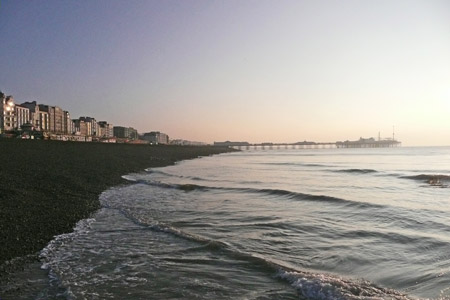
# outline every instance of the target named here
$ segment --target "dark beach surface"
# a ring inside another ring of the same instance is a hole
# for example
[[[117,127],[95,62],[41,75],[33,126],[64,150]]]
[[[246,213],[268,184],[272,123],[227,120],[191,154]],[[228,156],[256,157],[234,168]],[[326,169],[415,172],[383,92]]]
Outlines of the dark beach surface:
[[[56,235],[71,232],[77,221],[88,217],[101,206],[98,199],[100,193],[109,187],[125,183],[121,176],[129,173],[142,171],[146,168],[166,166],[182,160],[232,151],[224,147],[202,146],[162,146],[66,142],[30,140],[0,139],[0,282],[4,281],[6,276],[26,263],[37,260],[39,252]]]

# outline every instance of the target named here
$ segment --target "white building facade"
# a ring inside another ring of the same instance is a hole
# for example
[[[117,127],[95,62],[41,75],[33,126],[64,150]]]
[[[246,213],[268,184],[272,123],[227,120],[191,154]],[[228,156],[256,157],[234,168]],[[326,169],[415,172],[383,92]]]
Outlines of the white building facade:
[[[30,124],[30,111],[28,108],[21,105],[16,105],[15,108],[15,129],[21,129],[22,125],[26,124]]]
[[[15,124],[15,105],[14,100],[12,96],[6,96],[2,93],[0,93],[1,101],[2,102],[0,110],[0,133],[4,133],[8,131],[14,130]]]

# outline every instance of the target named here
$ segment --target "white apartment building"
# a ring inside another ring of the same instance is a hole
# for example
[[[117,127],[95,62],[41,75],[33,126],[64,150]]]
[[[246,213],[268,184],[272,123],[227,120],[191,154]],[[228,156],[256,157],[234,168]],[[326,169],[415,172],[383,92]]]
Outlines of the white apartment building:
[[[16,105],[15,108],[15,129],[21,129],[21,126],[27,123],[30,123],[30,111],[27,107],[20,105]]]
[[[5,131],[9,131],[14,129],[15,125],[15,105],[14,100],[12,96],[6,96],[2,93],[0,93],[1,102],[0,115],[0,133],[4,133]]]

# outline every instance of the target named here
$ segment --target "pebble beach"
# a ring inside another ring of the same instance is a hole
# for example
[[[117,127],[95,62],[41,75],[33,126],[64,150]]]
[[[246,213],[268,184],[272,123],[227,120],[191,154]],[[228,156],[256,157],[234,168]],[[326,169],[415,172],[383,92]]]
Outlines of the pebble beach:
[[[127,183],[121,176],[130,173],[142,171],[147,168],[171,165],[178,161],[231,151],[224,147],[202,146],[165,146],[64,142],[32,140],[0,139],[0,246],[0,281],[9,273],[20,267],[23,263],[37,260],[39,252],[56,235],[70,232],[78,221],[88,217],[100,207],[98,198],[100,193],[109,187]]]

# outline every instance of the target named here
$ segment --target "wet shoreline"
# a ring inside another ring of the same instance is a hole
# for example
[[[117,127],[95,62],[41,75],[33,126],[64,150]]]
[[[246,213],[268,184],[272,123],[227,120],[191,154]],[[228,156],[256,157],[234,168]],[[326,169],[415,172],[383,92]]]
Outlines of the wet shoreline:
[[[98,196],[109,187],[127,183],[121,176],[129,173],[142,171],[146,168],[168,166],[178,161],[232,151],[226,147],[198,146],[160,146],[66,142],[0,139],[0,158],[2,162],[0,168],[0,245],[0,282],[4,281],[8,274],[22,268],[26,264],[37,260],[39,251],[56,235],[71,232],[78,221],[88,217],[100,207]]]

